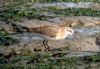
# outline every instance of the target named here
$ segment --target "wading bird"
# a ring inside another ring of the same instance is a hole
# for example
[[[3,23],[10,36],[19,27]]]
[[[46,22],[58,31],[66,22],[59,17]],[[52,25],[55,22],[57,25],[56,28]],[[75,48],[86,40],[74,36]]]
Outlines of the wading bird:
[[[43,44],[45,48],[45,51],[50,51],[51,50],[49,46],[48,45],[48,40],[57,40],[55,41],[60,40],[62,40],[66,38],[66,37],[75,36],[74,30],[72,28],[68,27],[63,27],[56,25],[43,25],[41,26],[40,26],[32,28],[28,28],[28,32],[33,32],[38,33],[38,35],[44,38]]]

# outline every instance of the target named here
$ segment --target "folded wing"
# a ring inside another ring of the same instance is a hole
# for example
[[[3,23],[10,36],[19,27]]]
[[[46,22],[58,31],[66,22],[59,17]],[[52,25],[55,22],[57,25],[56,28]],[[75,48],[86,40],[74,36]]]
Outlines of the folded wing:
[[[57,35],[58,31],[59,28],[55,26],[45,26],[47,25],[43,26],[32,28],[31,27],[30,32],[34,32],[37,33],[48,36],[53,37],[55,37]]]

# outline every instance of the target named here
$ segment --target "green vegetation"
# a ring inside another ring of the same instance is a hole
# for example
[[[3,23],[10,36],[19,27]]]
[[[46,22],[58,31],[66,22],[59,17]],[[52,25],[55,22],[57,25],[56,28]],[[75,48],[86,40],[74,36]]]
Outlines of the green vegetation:
[[[75,2],[84,1],[88,2],[87,1],[95,2],[99,2],[100,0],[23,0],[23,1],[21,0],[20,1],[18,0],[11,0],[7,2],[9,2],[9,4],[4,7],[3,6],[1,10],[0,8],[0,19],[1,19],[7,22],[7,23],[11,23],[13,21],[19,20],[24,17],[28,18],[31,19],[29,18],[43,20],[44,18],[44,20],[46,19],[55,17],[60,16],[87,16],[100,17],[100,10],[98,10],[90,8],[67,8],[63,9],[59,7],[55,6],[52,7],[51,5],[51,7],[39,8],[40,9],[36,8],[32,8],[32,4],[35,4],[31,2],[51,2],[56,1],[54,2],[60,1],[60,2],[64,1],[71,2],[69,1]],[[43,14],[48,13],[45,15]],[[26,1],[24,2],[23,2],[24,1]]]
[[[99,10],[95,10],[90,8],[72,8],[60,9],[56,7],[50,7],[49,10],[50,12],[50,10],[54,12],[55,14],[67,16],[100,16],[100,11]]]
[[[9,45],[19,42],[18,41],[18,40],[14,38],[10,37],[9,36],[9,35],[5,30],[1,29],[0,32],[0,45],[10,46]]]
[[[0,11],[1,15],[0,13],[0,19],[4,19],[3,20],[8,22],[6,23],[8,23],[13,20],[13,21],[20,20],[20,18],[25,17],[30,19],[30,18],[34,19],[38,19],[43,20],[41,19],[46,19],[59,16],[87,16],[100,17],[100,10],[97,10],[89,8],[68,8],[62,9],[58,7],[50,7],[44,8],[40,9],[42,8],[38,9],[34,8],[28,8],[31,6],[27,6],[26,5],[19,7],[20,6],[15,7],[17,6],[14,7],[6,8]],[[45,15],[43,13],[49,13]]]
[[[35,53],[31,53],[26,55],[22,54],[24,55],[19,54],[21,55],[17,55],[13,56],[13,55],[7,60],[6,61],[6,57],[1,57],[0,60],[0,69],[13,69],[11,68],[16,69],[16,68],[23,69],[62,69],[60,68],[69,69],[74,69],[79,67],[80,65],[82,68],[83,64],[85,67],[85,63],[87,68],[87,64],[91,69],[91,64],[96,63],[100,61],[100,55],[95,55],[88,57],[90,56],[78,57],[65,57],[64,55],[62,56],[52,56],[55,54],[51,53],[46,52],[46,53],[37,52]]]
[[[40,2],[44,3],[51,2],[100,2],[100,0],[19,0],[21,1],[17,0],[11,0],[8,2],[18,2],[22,3],[21,2],[23,3],[32,2],[30,3],[34,2],[32,3],[36,2]]]

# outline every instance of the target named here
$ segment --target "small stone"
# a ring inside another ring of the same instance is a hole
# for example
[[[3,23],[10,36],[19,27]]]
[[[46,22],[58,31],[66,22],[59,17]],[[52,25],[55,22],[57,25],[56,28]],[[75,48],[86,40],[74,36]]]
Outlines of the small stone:
[[[95,41],[96,45],[100,46],[100,35],[98,36],[97,36]]]

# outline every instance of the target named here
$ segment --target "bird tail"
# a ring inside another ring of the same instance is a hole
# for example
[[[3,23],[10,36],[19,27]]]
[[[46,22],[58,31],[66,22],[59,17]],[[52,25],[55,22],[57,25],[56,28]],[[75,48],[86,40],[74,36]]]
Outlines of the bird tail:
[[[33,30],[31,28],[19,25],[15,24],[12,24],[14,31],[20,33],[27,32],[31,32]]]

